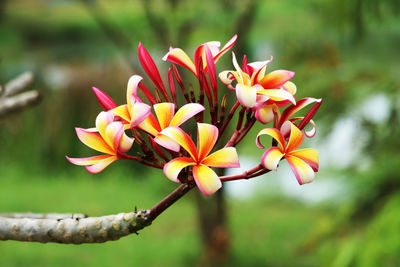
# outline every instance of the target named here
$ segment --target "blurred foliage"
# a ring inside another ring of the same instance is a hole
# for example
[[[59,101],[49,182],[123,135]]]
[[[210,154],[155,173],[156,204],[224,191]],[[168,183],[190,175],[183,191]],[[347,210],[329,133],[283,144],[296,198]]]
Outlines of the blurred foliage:
[[[132,73],[145,74],[139,68],[136,51],[139,40],[147,48],[164,74],[168,65],[160,60],[170,46],[181,47],[191,56],[199,43],[218,39],[223,45],[234,33],[239,32],[239,42],[233,50],[240,55],[244,49],[249,53],[249,61],[263,60],[274,54],[270,69],[290,69],[297,73],[294,80],[298,87],[298,98],[309,96],[322,97],[324,101],[316,117],[319,146],[327,142],[339,119],[356,116],[357,137],[351,142],[358,156],[343,169],[331,164],[317,177],[317,181],[333,177],[350,188],[336,197],[342,200],[308,205],[278,193],[267,196],[257,196],[248,200],[230,200],[230,226],[233,230],[233,248],[229,264],[236,266],[400,266],[400,211],[400,178],[398,174],[400,138],[400,99],[400,53],[400,31],[399,2],[395,0],[362,0],[340,1],[336,0],[204,1],[177,0],[129,1],[43,1],[3,0],[0,5],[0,83],[4,83],[20,73],[30,69],[36,73],[36,88],[44,94],[44,100],[40,106],[1,120],[0,137],[1,186],[0,193],[0,211],[79,211],[97,215],[131,209],[134,202],[140,207],[150,207],[174,187],[158,173],[126,162],[117,163],[104,173],[94,177],[85,173],[83,169],[68,164],[63,155],[82,156],[91,154],[77,139],[73,127],[91,127],[100,108],[90,88],[95,86],[110,94],[117,103],[124,103],[126,82]],[[89,264],[100,266],[138,262],[151,266],[168,265],[185,266],[197,262],[200,256],[193,206],[182,200],[141,234],[140,238],[130,237],[112,244],[76,247],[53,245],[6,243],[0,244],[0,266]],[[388,101],[388,116],[377,121],[359,112],[361,106],[372,114],[382,108],[374,103],[375,95],[383,95]],[[238,148],[245,154],[253,156],[261,154],[250,137]],[[219,71],[232,68],[230,55],[226,55],[217,66]],[[358,151],[355,144],[359,140],[364,146]],[[144,174],[135,179],[139,169]],[[184,79],[192,82],[190,73]],[[255,135],[260,126],[251,133]]]

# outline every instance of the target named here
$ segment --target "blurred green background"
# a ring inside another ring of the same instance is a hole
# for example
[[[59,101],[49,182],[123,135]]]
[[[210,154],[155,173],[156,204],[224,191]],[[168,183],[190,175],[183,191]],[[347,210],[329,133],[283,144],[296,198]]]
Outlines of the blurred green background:
[[[225,184],[227,222],[230,244],[227,258],[217,265],[236,266],[400,266],[400,126],[400,17],[400,3],[396,0],[307,0],[303,1],[287,0],[200,1],[178,0],[161,1],[93,0],[89,1],[45,0],[1,0],[0,5],[0,85],[25,71],[34,71],[36,79],[34,86],[43,96],[43,101],[37,106],[0,119],[0,212],[81,212],[96,216],[133,210],[134,206],[148,209],[176,187],[162,173],[130,162],[116,162],[97,176],[67,162],[64,156],[82,157],[93,153],[76,138],[74,127],[92,127],[96,114],[101,110],[91,90],[94,85],[111,95],[118,104],[124,103],[127,79],[134,73],[143,75],[137,56],[137,45],[141,41],[152,55],[164,78],[169,64],[161,60],[170,45],[183,48],[192,57],[196,47],[203,42],[217,40],[223,44],[237,32],[239,39],[233,49],[240,57],[246,52],[250,62],[264,60],[271,54],[275,57],[268,70],[288,69],[296,72],[297,97],[321,97],[325,100],[315,118],[318,131],[314,139],[305,141],[304,147],[316,147],[320,152],[320,171],[312,184],[300,187],[285,162],[278,171],[253,180]],[[0,242],[0,266],[187,266],[213,264],[204,262],[205,252],[201,239],[195,192],[191,192],[157,219],[152,226],[141,231],[139,236],[130,236],[115,242],[83,246],[10,242]],[[263,151],[256,148],[253,137],[262,126],[255,128],[238,148],[243,168],[256,166]],[[233,68],[229,51],[217,65],[217,71]],[[188,72],[184,77],[187,82],[193,81]]]

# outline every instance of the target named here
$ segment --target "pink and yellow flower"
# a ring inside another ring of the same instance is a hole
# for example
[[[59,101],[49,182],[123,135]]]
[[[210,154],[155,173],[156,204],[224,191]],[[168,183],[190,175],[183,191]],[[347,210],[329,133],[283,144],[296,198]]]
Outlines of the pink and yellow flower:
[[[266,128],[260,131],[257,137],[256,143],[259,148],[265,148],[260,142],[259,139],[261,135],[268,135],[277,141],[279,146],[273,146],[265,151],[262,157],[262,165],[269,170],[276,170],[279,163],[282,158],[285,158],[288,162],[296,177],[300,185],[312,182],[319,167],[318,150],[310,148],[295,150],[301,145],[304,140],[304,136],[300,129],[291,122],[287,120],[282,126],[280,131],[275,128]],[[288,134],[289,136],[287,144],[284,136]]]
[[[86,166],[86,170],[92,173],[99,173],[112,163],[119,159],[119,152],[128,152],[133,145],[134,139],[128,136],[124,132],[124,127],[122,123],[118,121],[114,121],[113,113],[101,111],[96,119],[96,131],[88,130],[80,128],[76,128],[76,132],[78,137],[84,144],[93,149],[106,154],[104,155],[82,158],[71,158],[67,156],[65,157],[72,163],[78,165]]]
[[[255,107],[257,103],[265,103],[268,99],[276,102],[285,101],[295,102],[292,92],[280,88],[290,87],[290,89],[295,89],[294,84],[288,84],[287,82],[294,76],[294,72],[283,70],[276,70],[265,75],[266,67],[267,65],[272,59],[265,61],[246,64],[244,66],[245,71],[240,68],[238,64],[234,52],[233,54],[233,63],[236,71],[224,71],[219,74],[219,76],[222,82],[227,85],[231,85],[232,81],[236,80],[237,83],[235,89],[238,100],[242,106],[251,108]]]
[[[169,127],[177,127],[179,126],[200,112],[204,111],[205,109],[201,104],[195,103],[190,103],[183,106],[175,113],[175,105],[172,103],[160,103],[153,106],[157,117],[150,113],[148,117],[144,121],[138,125],[138,129],[139,128],[154,136],[154,140],[160,145],[164,147],[173,151],[178,152],[180,148],[179,144],[173,140],[162,133],[161,132]]]
[[[224,54],[233,46],[237,39],[237,35],[234,35],[225,45],[220,51],[220,42],[216,41],[208,42],[201,45],[197,48],[194,57],[194,63],[186,53],[182,49],[178,48],[174,48],[170,47],[170,50],[163,58],[164,61],[169,61],[184,67],[190,70],[194,75],[198,76],[198,72],[197,67],[199,64],[201,58],[203,63],[203,68],[206,69],[207,65],[206,54],[205,49],[206,45],[210,50],[212,54],[215,64],[220,57]]]
[[[140,100],[137,96],[137,88],[139,84],[142,79],[143,78],[137,75],[133,75],[128,81],[127,90],[127,104],[121,105],[112,109],[111,112],[120,117],[122,120],[125,129],[131,129],[135,127],[140,123],[146,119],[149,115],[151,111],[151,107]]]
[[[178,177],[179,173],[186,167],[193,166],[193,177],[198,187],[204,195],[209,196],[218,190],[222,185],[222,184],[218,176],[210,167],[229,168],[238,167],[240,166],[236,149],[232,147],[225,147],[209,155],[215,144],[218,138],[218,128],[212,125],[203,123],[198,123],[197,148],[188,134],[178,127],[169,127],[163,130],[162,133],[175,141],[187,151],[190,157],[182,157],[176,158],[168,162],[164,167],[164,173],[167,178],[175,182],[179,182]]]

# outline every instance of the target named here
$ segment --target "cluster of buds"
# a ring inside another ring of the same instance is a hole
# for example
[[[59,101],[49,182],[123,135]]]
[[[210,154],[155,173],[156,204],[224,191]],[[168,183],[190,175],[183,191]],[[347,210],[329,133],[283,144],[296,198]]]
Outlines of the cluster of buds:
[[[141,65],[155,86],[155,91],[150,91],[142,82],[142,77],[134,75],[129,79],[127,87],[127,103],[119,106],[105,93],[97,88],[92,88],[100,104],[105,109],[96,118],[95,128],[86,129],[76,128],[78,138],[89,147],[105,154],[86,158],[66,158],[73,164],[86,166],[88,172],[99,173],[116,160],[124,159],[137,161],[148,166],[163,169],[165,176],[172,181],[180,183],[195,183],[204,195],[209,196],[215,192],[222,186],[222,182],[255,177],[276,169],[282,158],[287,160],[300,184],[312,182],[318,169],[318,152],[314,149],[298,149],[305,137],[314,137],[316,129],[312,118],[321,104],[321,99],[306,98],[295,101],[296,85],[290,81],[294,75],[294,71],[278,70],[266,73],[267,66],[272,60],[248,63],[245,55],[240,67],[233,53],[233,70],[222,71],[218,76],[214,65],[234,44],[237,38],[236,34],[221,50],[219,42],[210,42],[202,44],[195,50],[194,61],[180,48],[171,48],[162,60],[172,62],[167,75],[168,91],[161,77],[158,69],[152,58],[143,45],[139,44],[138,54]],[[256,122],[272,126],[261,130],[257,136],[256,143],[259,148],[264,148],[260,141],[260,136],[265,134],[273,137],[272,146],[265,151],[259,165],[241,174],[219,177],[212,168],[232,168],[240,166],[239,159],[235,146],[239,144],[249,132]],[[190,70],[198,81],[198,91],[191,85],[186,88],[175,64]],[[237,100],[229,106],[226,93],[222,97],[218,85],[218,77],[228,90],[235,91]],[[197,146],[192,139],[192,131],[185,132],[182,127],[189,119],[197,122]],[[231,137],[224,142],[222,136],[237,116],[237,122]],[[141,150],[134,155],[127,154],[135,142]],[[310,105],[310,110],[302,117],[294,116],[297,112]],[[147,99],[145,103],[138,95],[139,89]],[[310,123],[313,129],[305,131],[304,127]],[[182,91],[183,97],[178,97],[177,90]],[[214,152],[214,147],[220,148]]]

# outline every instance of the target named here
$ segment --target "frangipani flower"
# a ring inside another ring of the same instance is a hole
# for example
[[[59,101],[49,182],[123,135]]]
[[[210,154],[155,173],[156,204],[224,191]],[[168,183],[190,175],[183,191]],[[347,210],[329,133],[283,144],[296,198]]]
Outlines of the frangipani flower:
[[[230,85],[235,78],[237,83],[235,89],[237,97],[241,105],[251,108],[256,106],[257,102],[264,102],[270,99],[274,101],[283,101],[288,100],[295,104],[295,100],[292,94],[286,90],[278,89],[283,86],[294,76],[294,72],[283,70],[277,70],[265,75],[266,66],[272,59],[266,61],[247,64],[245,66],[246,71],[243,71],[238,65],[234,52],[233,55],[233,63],[236,71],[222,71],[219,76],[222,82],[227,85]]]
[[[190,103],[183,106],[175,113],[175,105],[172,103],[160,103],[153,106],[157,117],[150,113],[148,117],[142,122],[137,126],[141,129],[154,136],[154,140],[160,145],[164,147],[173,151],[178,152],[180,148],[179,144],[175,142],[165,135],[161,133],[165,128],[179,126],[195,115],[205,110],[205,108],[201,104],[195,103]]]
[[[256,143],[259,148],[265,148],[259,141],[260,136],[265,134],[270,136],[277,141],[279,146],[273,146],[265,151],[262,157],[262,165],[269,170],[276,170],[279,162],[283,157],[287,160],[297,179],[300,185],[314,181],[315,172],[317,172],[319,167],[318,150],[310,148],[296,150],[302,143],[304,139],[303,133],[291,121],[287,121],[282,125],[281,132],[275,128],[266,128],[260,131],[257,137]],[[290,131],[289,139],[287,143],[286,143],[284,135]]]
[[[189,57],[182,49],[178,48],[174,48],[170,47],[170,50],[163,58],[164,61],[169,61],[184,67],[190,70],[194,75],[198,76],[198,72],[197,67],[201,58],[202,58],[203,65],[204,70],[207,65],[206,55],[205,50],[206,45],[210,50],[214,59],[215,64],[220,57],[224,54],[233,46],[237,39],[237,35],[234,35],[225,45],[220,51],[220,42],[216,41],[208,42],[201,45],[197,48],[195,54],[194,58],[195,62],[193,62]]]
[[[65,157],[73,164],[86,166],[86,170],[92,173],[99,173],[112,163],[120,158],[119,157],[118,152],[128,152],[133,145],[134,139],[127,136],[124,132],[124,127],[122,123],[118,121],[114,121],[114,117],[112,113],[103,111],[96,117],[96,130],[97,132],[80,128],[76,128],[76,132],[79,138],[84,144],[93,149],[100,152],[105,153],[105,155],[102,155],[84,158],[73,158]]]
[[[183,130],[178,127],[169,127],[163,130],[162,133],[172,139],[184,148],[189,153],[190,157],[182,157],[176,158],[168,162],[164,167],[164,173],[166,177],[175,182],[179,182],[178,176],[182,169],[189,166],[193,166],[193,176],[196,183],[199,188],[204,195],[209,196],[218,190],[222,185],[222,184],[218,176],[210,167],[229,168],[238,167],[240,166],[235,147],[225,147],[209,155],[215,144],[218,138],[218,128],[212,125],[203,123],[198,123],[197,149],[191,138]]]
[[[124,129],[132,129],[147,118],[151,111],[151,107],[140,100],[137,96],[137,89],[138,85],[143,78],[137,75],[133,75],[128,81],[127,90],[127,104],[121,105],[111,110],[111,112],[123,119]]]
[[[272,121],[273,121],[276,111],[277,113],[277,108],[280,107],[287,105],[291,101],[287,100],[279,101],[270,99],[267,95],[258,95],[257,98],[256,105],[254,106],[255,114],[256,119],[260,122],[264,124],[266,124]],[[297,89],[295,84],[289,81],[284,84],[281,88],[282,89],[288,92],[292,95],[294,96],[296,92]]]

